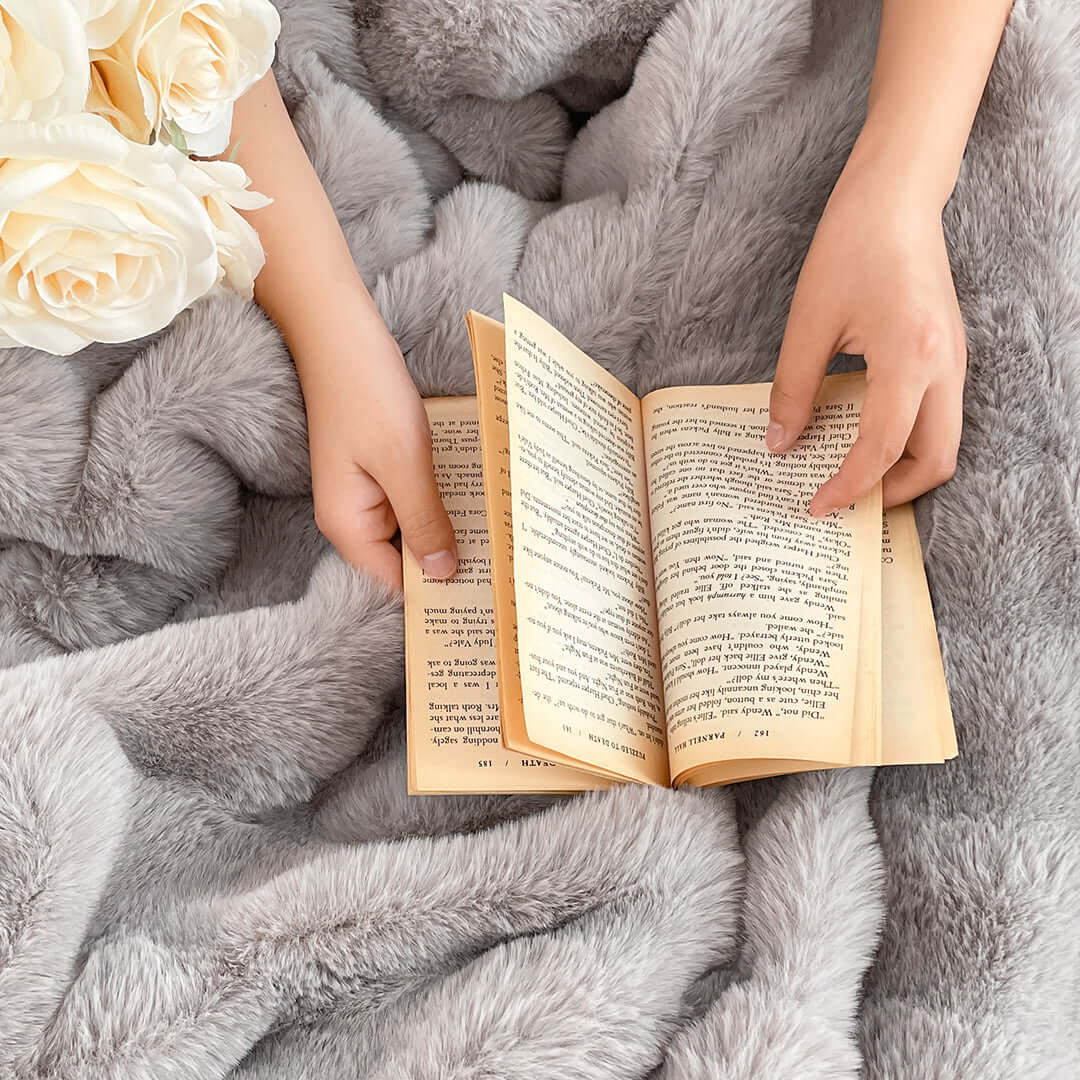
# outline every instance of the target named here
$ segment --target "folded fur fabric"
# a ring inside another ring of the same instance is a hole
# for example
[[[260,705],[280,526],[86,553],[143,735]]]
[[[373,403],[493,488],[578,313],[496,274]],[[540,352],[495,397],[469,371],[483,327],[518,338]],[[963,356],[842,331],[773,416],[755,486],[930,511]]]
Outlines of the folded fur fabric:
[[[409,798],[405,793],[400,605],[328,552],[311,519],[302,405],[287,353],[259,310],[227,296],[201,302],[155,339],[59,359],[21,350],[0,354],[0,959],[0,1076],[70,1078],[359,1077],[734,1078],[1068,1078],[1080,1074],[1080,872],[1075,834],[1080,815],[1080,249],[1080,5],[1018,0],[944,221],[971,348],[965,439],[956,478],[920,502],[919,517],[958,728],[961,757],[945,766],[810,774],[707,793],[621,790],[581,798]],[[473,383],[462,314],[470,306],[498,315],[502,290],[512,290],[640,392],[670,382],[726,382],[770,377],[800,260],[861,119],[878,13],[858,0],[540,0],[283,1],[277,77],[362,270],[424,393],[468,393]]]

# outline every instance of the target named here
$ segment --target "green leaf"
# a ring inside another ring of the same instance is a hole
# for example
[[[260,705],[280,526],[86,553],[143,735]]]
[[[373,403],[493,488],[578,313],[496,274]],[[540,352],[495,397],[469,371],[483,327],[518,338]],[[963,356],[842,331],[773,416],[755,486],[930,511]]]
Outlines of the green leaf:
[[[242,136],[232,147],[226,160],[231,163],[235,163],[239,149],[245,139]]]
[[[163,132],[168,136],[169,143],[182,153],[186,155],[190,153],[184,136],[182,131],[174,121],[170,119],[165,119],[162,125]]]

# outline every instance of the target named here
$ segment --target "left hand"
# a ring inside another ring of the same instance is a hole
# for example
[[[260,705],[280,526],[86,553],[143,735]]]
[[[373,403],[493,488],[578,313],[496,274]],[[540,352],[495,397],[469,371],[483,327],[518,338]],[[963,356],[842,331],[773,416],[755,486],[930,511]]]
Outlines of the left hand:
[[[940,202],[853,155],[830,197],[799,276],[788,319],[771,396],[767,446],[778,452],[792,447],[804,429],[829,361],[838,351],[864,355],[867,368],[867,390],[857,439],[837,472],[817,491],[809,511],[819,517],[866,494],[882,477],[885,506],[906,502],[949,479],[954,471],[961,430],[966,340],[944,241]]]

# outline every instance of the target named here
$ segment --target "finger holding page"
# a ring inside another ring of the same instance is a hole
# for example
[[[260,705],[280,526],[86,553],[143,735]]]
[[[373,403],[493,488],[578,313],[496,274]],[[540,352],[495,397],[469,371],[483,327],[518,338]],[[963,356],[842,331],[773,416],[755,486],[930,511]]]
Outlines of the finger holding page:
[[[872,490],[890,468],[900,459],[917,417],[923,394],[923,385],[894,373],[894,367],[887,376],[868,368],[867,384],[858,437],[835,475],[822,485],[811,501],[810,513],[819,517],[851,504]]]
[[[811,301],[805,289],[796,288],[770,395],[770,416],[765,438],[767,447],[774,452],[782,452],[791,448],[805,429],[829,362],[837,350],[837,319],[831,310]]]
[[[931,386],[924,397],[904,455],[884,476],[884,500],[887,507],[900,505],[949,480],[955,471],[962,426],[963,377]]]
[[[383,483],[401,531],[402,541],[417,558],[427,575],[441,580],[450,577],[456,570],[457,558],[454,530],[440,496],[433,469],[430,439],[414,451],[414,460],[388,472]]]

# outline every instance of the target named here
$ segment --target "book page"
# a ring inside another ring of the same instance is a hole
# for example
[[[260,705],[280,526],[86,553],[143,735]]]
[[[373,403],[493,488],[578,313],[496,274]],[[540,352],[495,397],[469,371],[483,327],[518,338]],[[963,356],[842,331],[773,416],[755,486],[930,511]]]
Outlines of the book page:
[[[502,325],[471,310],[466,318],[473,355],[477,390],[477,411],[480,425],[485,499],[490,550],[494,607],[496,613],[495,639],[500,679],[499,696],[504,742],[509,729],[523,726],[524,718],[518,652],[516,603],[514,597],[512,505],[510,479],[510,441],[506,399],[504,331]]]
[[[882,634],[883,644],[881,764],[904,764],[940,762],[956,756],[957,746],[947,688],[913,507],[910,503],[888,509],[883,520],[882,573]]]
[[[859,624],[859,643],[857,653],[853,705],[852,742],[848,763],[855,765],[878,764],[882,751],[882,571],[879,549],[861,569],[861,598]]]
[[[407,745],[410,794],[463,793],[564,792],[605,786],[604,780],[503,749],[501,740],[489,552],[480,453],[479,428],[475,398],[438,398],[425,402],[432,433],[434,463],[440,491],[455,530],[460,560],[457,575],[446,582],[427,578],[410,552],[404,552]]]
[[[856,733],[851,764],[899,765],[940,763],[957,755],[957,742],[912,504],[887,509],[882,520],[881,573],[875,598],[871,598],[875,575],[866,575],[873,585],[863,589],[864,630],[860,635],[860,675],[876,647],[881,653],[881,673],[856,682]],[[693,783],[723,783],[820,767],[820,763],[745,759],[696,770]],[[858,723],[860,708],[871,714],[873,686],[877,688],[876,712],[880,720],[874,739],[869,725]],[[867,634],[866,617],[870,611],[881,612],[872,625],[877,634]]]
[[[674,388],[648,394],[643,405],[657,600],[672,776],[678,781],[706,764],[754,758],[760,775],[760,759],[846,764],[857,741],[853,724],[859,654],[865,566],[877,571],[880,544],[881,486],[859,504],[821,519],[810,518],[807,508],[814,491],[833,472],[856,437],[865,377],[859,373],[828,377],[806,433],[788,454],[774,455],[764,445],[770,385]],[[864,662],[873,665],[875,656],[864,649]]]
[[[639,402],[635,395],[522,304],[506,296],[506,369],[510,434],[514,570],[520,667],[527,733],[532,741],[586,764],[642,783],[665,784],[669,782]]]
[[[525,721],[519,658],[513,558],[513,536],[510,443],[505,374],[505,336],[502,324],[470,310],[466,318],[473,353],[477,390],[477,404],[482,450],[484,493],[487,517],[495,624],[495,643],[498,673],[500,724],[503,746],[532,757],[538,756],[572,766],[578,763],[546,746],[539,746],[530,739]]]

